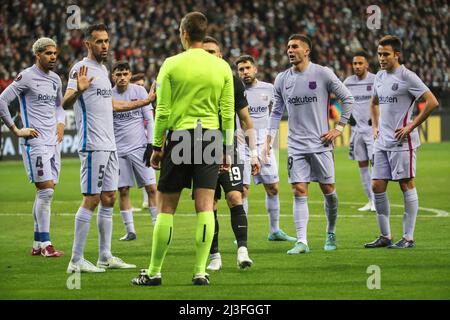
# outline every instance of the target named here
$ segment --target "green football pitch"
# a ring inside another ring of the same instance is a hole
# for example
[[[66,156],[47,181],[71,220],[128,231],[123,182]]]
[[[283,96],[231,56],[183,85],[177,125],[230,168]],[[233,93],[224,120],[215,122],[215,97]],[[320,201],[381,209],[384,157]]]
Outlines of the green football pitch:
[[[292,243],[267,241],[268,220],[265,208],[263,187],[252,185],[249,200],[249,253],[255,264],[248,270],[239,270],[236,265],[236,253],[228,210],[222,200],[219,208],[220,228],[220,245],[224,269],[210,274],[211,285],[206,287],[192,287],[191,280],[194,263],[195,217],[188,190],[184,191],[175,219],[173,239],[163,267],[163,285],[159,287],[132,287],[130,280],[149,264],[152,234],[151,220],[148,212],[142,211],[134,213],[138,240],[130,242],[122,242],[117,239],[125,233],[117,205],[114,212],[112,253],[139,267],[135,270],[109,270],[103,274],[80,274],[79,289],[68,290],[67,283],[76,284],[65,272],[69,261],[73,237],[74,216],[80,204],[78,159],[64,159],[62,165],[61,180],[56,190],[52,207],[51,238],[56,247],[66,252],[65,257],[54,259],[30,255],[33,232],[32,208],[35,193],[33,184],[28,184],[22,162],[0,161],[0,299],[194,299],[198,300],[223,299],[284,299],[450,299],[450,194],[448,185],[450,181],[450,143],[422,145],[419,151],[416,182],[419,195],[419,210],[415,235],[417,247],[409,250],[363,249],[363,243],[374,240],[378,233],[375,214],[358,212],[357,208],[365,203],[366,199],[361,186],[357,164],[348,160],[346,147],[335,150],[337,189],[340,203],[337,230],[338,251],[328,252],[323,251],[326,221],[324,214],[322,196],[317,184],[311,184],[309,197],[310,217],[308,232],[311,253],[302,255],[287,255],[286,251],[292,247]],[[286,153],[280,152],[280,196],[281,208],[280,225],[289,234],[296,235],[292,215],[292,196],[285,169]],[[399,239],[402,233],[403,197],[397,183],[391,183],[388,190],[391,206],[391,224],[395,239]],[[93,263],[97,262],[98,248],[97,226],[93,218],[84,256]],[[142,192],[134,188],[132,195],[133,205],[140,208]],[[379,275],[379,289],[370,289],[376,275]],[[375,269],[380,271],[375,275],[369,271]]]

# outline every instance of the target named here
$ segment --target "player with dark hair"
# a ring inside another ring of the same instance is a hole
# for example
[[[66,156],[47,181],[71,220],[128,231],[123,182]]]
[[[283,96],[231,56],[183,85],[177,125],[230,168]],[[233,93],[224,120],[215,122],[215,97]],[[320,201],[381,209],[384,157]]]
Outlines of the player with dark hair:
[[[174,234],[173,224],[174,216],[182,190],[193,186],[197,216],[196,239],[196,260],[192,282],[195,285],[209,285],[209,278],[206,272],[206,264],[214,232],[214,217],[213,210],[214,196],[221,159],[222,148],[226,149],[233,145],[234,120],[233,103],[233,82],[231,69],[227,63],[205,52],[202,47],[208,24],[205,16],[199,12],[191,12],[182,18],[179,29],[182,46],[186,51],[166,59],[161,67],[157,80],[157,103],[153,141],[153,152],[151,158],[151,166],[156,169],[161,169],[158,185],[158,216],[154,227],[150,265],[148,270],[143,269],[138,277],[132,280],[132,284],[139,285],[157,286],[162,284],[161,270],[164,259]],[[219,120],[219,107],[221,111],[222,131],[222,139],[220,139]],[[207,159],[208,150],[214,150],[214,158]],[[163,151],[162,146],[164,136],[167,136]],[[223,147],[218,141],[223,140]]]
[[[246,97],[249,103],[248,109],[256,132],[256,136],[258,155],[262,151],[267,132],[268,121],[274,100],[274,89],[272,84],[258,80],[256,76],[258,72],[255,61],[252,56],[244,55],[238,58],[235,62],[238,74],[245,86]],[[254,183],[258,184],[262,183],[265,189],[266,193],[265,203],[269,218],[269,230],[268,241],[296,241],[296,238],[290,236],[280,229],[279,224],[280,205],[278,191],[278,184],[279,180],[278,169],[274,153],[267,159],[262,155],[261,168],[261,172],[253,177]],[[247,197],[250,183],[251,171],[249,167],[249,161],[244,161],[244,179],[243,177],[245,202],[247,202]],[[243,144],[241,147],[242,151],[246,158],[250,155],[247,145]]]
[[[373,200],[373,193],[371,189],[371,175],[369,167],[369,162],[372,158],[373,152],[373,143],[374,143],[371,124],[371,112],[370,105],[373,89],[374,74],[368,71],[369,67],[367,54],[364,50],[353,53],[353,58],[352,65],[354,74],[346,79],[344,83],[354,97],[355,101],[349,123],[351,126],[351,132],[349,150],[349,159],[358,161],[361,179],[364,191],[366,192],[368,199],[367,204],[357,210],[361,211],[375,211]]]
[[[81,193],[83,194],[83,199],[75,217],[74,241],[72,251],[72,256],[67,269],[67,273],[78,272],[103,272],[108,268],[133,268],[137,266],[125,262],[111,254],[112,217],[119,172],[116,144],[114,136],[113,121],[113,111],[123,111],[141,107],[150,104],[150,98],[134,101],[123,101],[113,100],[111,84],[107,70],[103,63],[107,59],[109,47],[109,35],[105,25],[100,24],[88,27],[85,33],[85,44],[88,50],[88,56],[74,65],[70,71],[68,84],[63,103],[64,108],[74,105],[79,142],[78,151],[81,163],[80,178]],[[97,222],[99,234],[99,257],[96,266],[84,258],[84,250],[92,216],[99,203]]]
[[[57,57],[57,49],[56,44],[52,39],[43,37],[37,40],[33,45],[32,49],[36,59],[35,64],[21,72],[11,84],[0,94],[0,116],[11,131],[18,137],[25,168],[30,182],[35,184],[36,190],[36,196],[32,211],[34,222],[34,240],[31,253],[33,256],[40,255],[47,257],[59,257],[65,254],[55,249],[50,240],[50,227],[51,207],[55,186],[59,182],[60,166],[60,143],[63,139],[65,118],[65,114],[62,108],[62,84],[59,76],[53,71]],[[8,107],[15,99],[19,100],[22,121],[25,127],[21,129],[17,128],[11,118]]]
[[[260,170],[260,165],[257,152],[254,129],[252,120],[248,111],[248,104],[245,94],[244,86],[238,77],[233,76],[234,84],[234,110],[237,116],[236,127],[236,131],[235,150],[236,156],[229,172],[223,171],[220,173],[216,190],[215,197],[214,215],[215,219],[215,230],[210,252],[210,263],[206,269],[215,271],[220,270],[222,266],[222,261],[218,246],[219,226],[217,211],[217,202],[221,197],[221,187],[223,188],[227,202],[230,211],[232,228],[236,239],[237,249],[237,264],[240,269],[250,268],[253,263],[249,256],[247,247],[248,231],[248,225],[247,212],[244,206],[243,196],[244,192],[243,186],[244,160],[244,153],[237,153],[238,140],[243,140],[241,144],[245,143],[245,137],[247,135],[251,151],[250,159],[251,171],[253,175],[258,174]],[[207,36],[203,42],[203,48],[208,52],[222,59],[221,49],[219,42],[213,37]]]
[[[155,223],[157,214],[156,201],[156,181],[154,169],[149,167],[149,160],[151,152],[151,144],[153,133],[153,120],[152,105],[148,105],[131,111],[113,112],[114,126],[114,131],[119,161],[119,181],[118,186],[120,197],[120,210],[123,222],[127,232],[120,240],[130,241],[136,239],[136,233],[134,225],[132,207],[129,195],[129,188],[134,186],[136,180],[138,187],[144,189],[153,204],[149,209],[153,224]],[[112,68],[112,77],[115,84],[112,90],[112,94],[115,99],[125,101],[132,101],[140,99],[145,99],[148,95],[145,89],[141,86],[129,83],[131,78],[131,71],[128,62],[124,61],[119,61],[114,64]],[[152,90],[154,93],[154,86],[152,86]]]
[[[265,154],[270,155],[272,142],[279,127],[280,122],[286,107],[288,112],[288,179],[292,186],[294,197],[293,214],[297,232],[297,244],[286,253],[290,254],[307,253],[309,249],[307,242],[307,228],[309,216],[308,201],[308,184],[312,181],[318,181],[324,197],[324,206],[327,219],[325,250],[336,250],[336,223],[338,212],[338,199],[335,188],[335,179],[333,149],[333,140],[341,134],[350,116],[354,100],[350,92],[330,69],[310,62],[311,42],[305,35],[294,34],[289,38],[287,46],[287,54],[292,67],[277,75],[274,85],[275,89],[275,103],[270,118],[269,129],[265,149]],[[329,97],[332,92],[343,102],[341,118],[337,126],[330,130],[328,121],[329,109]]]
[[[374,82],[374,90],[371,103],[372,117],[372,124],[375,141],[374,146],[372,181],[377,219],[381,234],[375,241],[365,244],[365,248],[373,248],[386,247],[399,249],[416,247],[413,235],[418,209],[418,197],[414,182],[417,150],[420,144],[419,135],[416,128],[428,118],[431,113],[439,104],[435,96],[415,73],[399,63],[402,49],[401,40],[395,36],[387,35],[379,40],[377,53],[381,69],[376,75]],[[403,194],[404,200],[403,237],[394,245],[390,227],[390,206],[386,191],[389,180],[398,181]],[[412,117],[415,101],[425,101],[425,105],[418,115],[412,121]]]

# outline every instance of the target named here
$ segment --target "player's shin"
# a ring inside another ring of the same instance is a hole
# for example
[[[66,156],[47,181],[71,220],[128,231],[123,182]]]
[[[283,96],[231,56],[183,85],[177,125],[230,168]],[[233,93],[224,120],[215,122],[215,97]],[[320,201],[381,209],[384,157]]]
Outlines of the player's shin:
[[[75,218],[74,242],[73,243],[71,262],[74,263],[78,262],[83,256],[86,239],[89,231],[91,219],[93,214],[93,212],[87,209],[80,207],[77,212]]]
[[[152,243],[151,259],[150,264],[148,271],[149,276],[155,276],[156,274],[161,272],[161,269],[164,259],[173,236],[173,215],[166,213],[159,213],[157,217],[156,222],[154,227]]]
[[[199,212],[197,215],[196,240],[196,262],[194,272],[194,274],[206,274],[206,265],[208,258],[214,233],[215,226],[214,215],[212,211],[206,211],[204,212]]]
[[[50,210],[51,202],[53,197],[54,191],[52,188],[48,188],[42,189],[37,190],[37,193],[35,205],[35,210],[39,231],[39,236],[42,248],[46,247],[47,245],[51,244],[50,239],[50,215],[51,217]]]
[[[304,196],[299,196],[301,197],[294,196],[293,209],[294,222],[296,227],[297,242],[301,242],[307,245],[307,227],[309,218],[308,197]]]
[[[328,194],[324,194],[324,205],[325,211],[327,218],[327,233],[335,233],[336,229],[336,222],[338,214],[338,198],[335,190],[332,193]]]
[[[415,227],[416,220],[418,209],[418,196],[416,188],[408,190],[403,193],[404,197],[404,206],[405,210],[403,218],[403,236],[407,241],[413,240],[413,236]]]
[[[270,233],[274,233],[280,230],[279,225],[279,213],[280,209],[279,200],[279,196],[278,194],[271,196],[266,193],[265,204],[266,202],[266,208],[269,215]]]
[[[247,243],[248,223],[247,216],[242,205],[238,205],[230,209],[231,216],[231,220],[232,228],[236,238],[237,242],[237,246],[238,248],[243,246],[247,248]]]
[[[112,225],[112,220],[113,208],[105,207],[101,205],[98,207],[97,223],[99,235],[99,261],[106,261],[112,257],[111,250]]]
[[[390,223],[389,219],[390,215],[390,204],[386,192],[381,193],[374,193],[375,205],[376,210],[377,214],[377,219],[381,234],[385,237],[390,239],[391,237]]]

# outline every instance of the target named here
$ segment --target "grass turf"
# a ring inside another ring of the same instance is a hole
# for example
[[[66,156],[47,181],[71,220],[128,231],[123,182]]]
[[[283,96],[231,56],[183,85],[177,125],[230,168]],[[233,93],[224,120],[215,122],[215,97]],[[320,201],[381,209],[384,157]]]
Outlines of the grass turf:
[[[31,211],[35,195],[34,186],[28,183],[21,162],[0,162],[0,295],[1,299],[246,299],[450,299],[450,217],[434,217],[441,212],[450,212],[448,185],[450,178],[450,143],[423,145],[419,149],[416,181],[420,207],[415,236],[418,246],[411,250],[363,249],[363,244],[374,239],[379,234],[374,213],[361,213],[355,210],[366,202],[356,162],[347,160],[347,148],[337,148],[335,152],[337,188],[340,204],[337,232],[338,250],[329,253],[323,250],[326,220],[324,215],[322,196],[317,184],[311,184],[309,197],[310,217],[308,231],[311,254],[290,256],[285,253],[293,243],[267,241],[268,219],[265,210],[263,187],[252,185],[249,201],[249,253],[255,264],[250,270],[240,271],[236,266],[236,250],[228,210],[222,200],[219,209],[221,227],[219,241],[223,262],[223,270],[211,274],[211,285],[207,287],[195,287],[190,284],[194,263],[195,218],[188,190],[184,192],[175,219],[173,240],[163,267],[163,286],[154,288],[131,286],[130,281],[143,268],[149,265],[152,229],[149,213],[142,211],[135,214],[135,223],[138,239],[132,242],[121,242],[117,239],[125,233],[117,205],[114,212],[112,253],[139,267],[135,270],[109,270],[103,274],[81,274],[81,290],[67,290],[66,282],[69,276],[65,272],[70,256],[73,238],[74,216],[80,204],[78,159],[63,159],[60,183],[57,187],[52,207],[51,238],[56,247],[66,252],[66,256],[56,259],[30,256],[33,231]],[[281,210],[280,225],[288,234],[296,236],[292,216],[292,196],[285,169],[286,153],[280,152],[280,194]],[[402,230],[403,198],[397,183],[390,183],[388,191],[392,209],[391,223],[394,237],[399,240]],[[85,257],[95,264],[98,254],[97,230],[94,216],[86,246]],[[372,265],[380,266],[381,273],[381,290],[367,289],[367,268]],[[135,207],[141,206],[141,190],[133,190],[131,194]]]

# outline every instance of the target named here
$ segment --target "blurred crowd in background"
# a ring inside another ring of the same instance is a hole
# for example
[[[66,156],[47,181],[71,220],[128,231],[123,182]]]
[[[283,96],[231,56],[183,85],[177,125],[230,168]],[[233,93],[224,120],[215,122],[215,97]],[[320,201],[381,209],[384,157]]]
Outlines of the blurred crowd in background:
[[[157,1],[101,0],[95,1],[79,0],[75,3],[81,10],[81,27],[96,23],[105,23],[110,31],[110,57],[108,64],[124,59],[129,61],[134,73],[145,72],[148,87],[155,78],[164,59],[181,51],[178,29],[181,18],[189,11],[202,11],[209,19],[209,34],[221,41],[224,58],[231,63],[241,54],[249,54],[255,57],[259,66],[261,80],[273,82],[277,73],[289,67],[286,51],[287,38],[294,33],[307,34],[313,41],[312,61],[330,67],[343,80],[352,73],[351,64],[353,51],[364,49],[370,54],[371,72],[378,71],[376,52],[378,39],[387,34],[394,34],[402,39],[404,46],[402,63],[417,73],[437,96],[449,94],[449,8],[448,1],[419,0],[415,1],[375,1],[381,9],[381,29],[371,31],[366,24],[368,17],[366,0],[330,0],[326,1],[292,0],[287,1],[275,0],[230,1],[220,0],[175,0]],[[51,0],[39,1],[25,0],[11,0],[0,3],[0,93],[20,71],[35,63],[30,47],[37,38],[47,36],[56,40],[60,49],[59,60],[56,71],[61,76],[65,90],[68,73],[72,65],[86,55],[81,30],[67,30],[68,7],[74,2]]]

